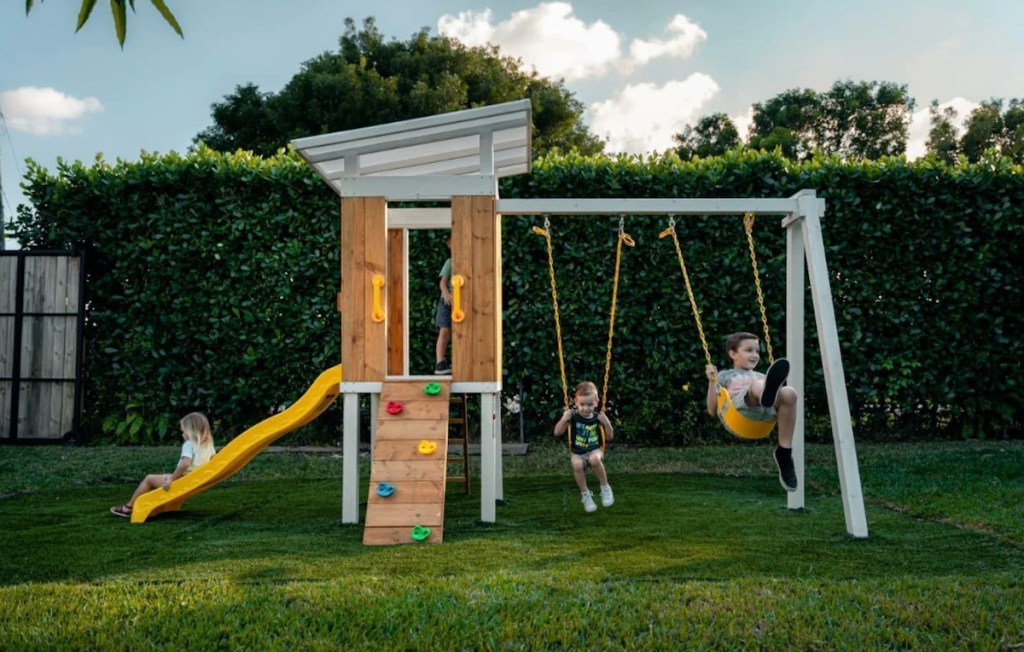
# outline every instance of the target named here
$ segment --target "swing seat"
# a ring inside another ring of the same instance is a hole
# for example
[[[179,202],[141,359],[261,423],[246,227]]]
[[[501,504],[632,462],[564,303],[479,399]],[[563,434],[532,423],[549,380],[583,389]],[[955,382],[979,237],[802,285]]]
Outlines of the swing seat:
[[[750,440],[757,440],[767,437],[772,431],[776,424],[777,420],[761,421],[751,419],[742,414],[735,406],[726,388],[723,387],[719,389],[717,400],[717,408],[718,416],[723,426],[733,435],[741,439]]]

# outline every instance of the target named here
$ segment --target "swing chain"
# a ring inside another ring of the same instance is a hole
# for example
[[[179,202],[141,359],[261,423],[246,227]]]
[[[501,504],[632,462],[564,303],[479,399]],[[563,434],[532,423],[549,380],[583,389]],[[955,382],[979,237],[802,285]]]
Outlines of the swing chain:
[[[616,316],[617,298],[619,283],[623,243],[631,247],[635,244],[631,237],[624,230],[624,216],[620,216],[617,242],[612,295],[609,319],[609,326],[603,384],[601,395],[603,397],[601,410],[602,414],[606,411],[608,403],[607,396],[612,358],[614,328]]]
[[[541,233],[535,226],[534,231],[545,238],[548,258],[549,273],[557,342],[559,364],[564,406],[569,409],[568,384],[565,368],[564,352],[559,313],[556,280],[554,268],[549,216],[544,214],[544,228]]]
[[[771,340],[765,306],[763,294],[756,257],[753,236],[753,229],[756,215],[752,212],[747,212],[743,217],[744,228],[748,243],[757,296],[764,333],[766,349],[768,356],[769,364],[774,362]]]
[[[705,356],[707,365],[711,365],[712,363],[709,349],[704,332],[702,322],[690,279],[688,273],[681,248],[675,228],[675,224],[674,215],[670,215],[669,227],[663,232],[660,237],[671,236],[675,248],[687,291],[687,294]]]

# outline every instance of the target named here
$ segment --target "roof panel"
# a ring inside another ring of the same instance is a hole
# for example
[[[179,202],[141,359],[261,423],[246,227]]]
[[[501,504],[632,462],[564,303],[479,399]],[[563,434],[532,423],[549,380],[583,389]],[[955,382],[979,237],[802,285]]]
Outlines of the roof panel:
[[[500,177],[528,172],[530,168],[532,113],[529,99],[363,128],[296,139],[291,142],[298,153],[317,170],[321,177],[340,193],[339,179],[366,176],[457,176],[472,175]]]

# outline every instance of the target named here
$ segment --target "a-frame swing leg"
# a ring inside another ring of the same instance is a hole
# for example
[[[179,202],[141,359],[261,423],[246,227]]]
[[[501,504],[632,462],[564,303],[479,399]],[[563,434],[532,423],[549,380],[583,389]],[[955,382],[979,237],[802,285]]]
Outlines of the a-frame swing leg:
[[[786,220],[783,225],[792,229],[791,222],[800,220],[802,240],[806,247],[806,261],[822,360],[847,530],[854,537],[868,537],[868,530],[852,428],[849,404],[838,339],[837,329],[823,242],[820,219],[824,206],[813,190],[804,190],[797,194],[799,214]],[[794,335],[796,340],[787,340],[787,346],[803,351],[802,320],[791,328],[787,324],[787,337]],[[803,302],[803,288],[787,286],[787,308],[791,308],[797,294]],[[789,250],[787,256],[791,265],[803,257],[805,253]],[[787,246],[795,248],[801,244],[797,238],[787,238]],[[801,428],[799,435],[802,447],[802,415],[797,415]],[[799,362],[802,384],[802,354]],[[791,314],[787,321],[791,325],[794,321]]]

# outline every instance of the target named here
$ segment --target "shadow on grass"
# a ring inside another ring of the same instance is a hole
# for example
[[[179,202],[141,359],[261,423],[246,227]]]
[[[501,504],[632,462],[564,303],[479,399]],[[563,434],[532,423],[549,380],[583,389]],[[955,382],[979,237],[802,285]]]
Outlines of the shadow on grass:
[[[107,508],[123,499],[125,487],[100,486],[75,490],[49,490],[0,501],[0,585],[61,581],[175,581],[183,579],[225,579],[238,582],[319,581],[353,577],[480,576],[504,573],[521,575],[579,573],[590,578],[644,578],[672,581],[691,579],[804,578],[829,579],[968,576],[1024,571],[1024,549],[993,536],[926,521],[868,505],[869,539],[855,539],[846,535],[841,498],[810,494],[806,511],[786,511],[785,496],[773,478],[736,478],[671,474],[624,474],[612,478],[617,504],[584,514],[570,474],[508,478],[497,524],[479,524],[479,497],[452,491],[446,506],[445,543],[438,545],[363,547],[361,525],[340,525],[340,482],[276,480],[223,485],[188,501],[181,512],[161,515],[140,526],[110,515]]]

